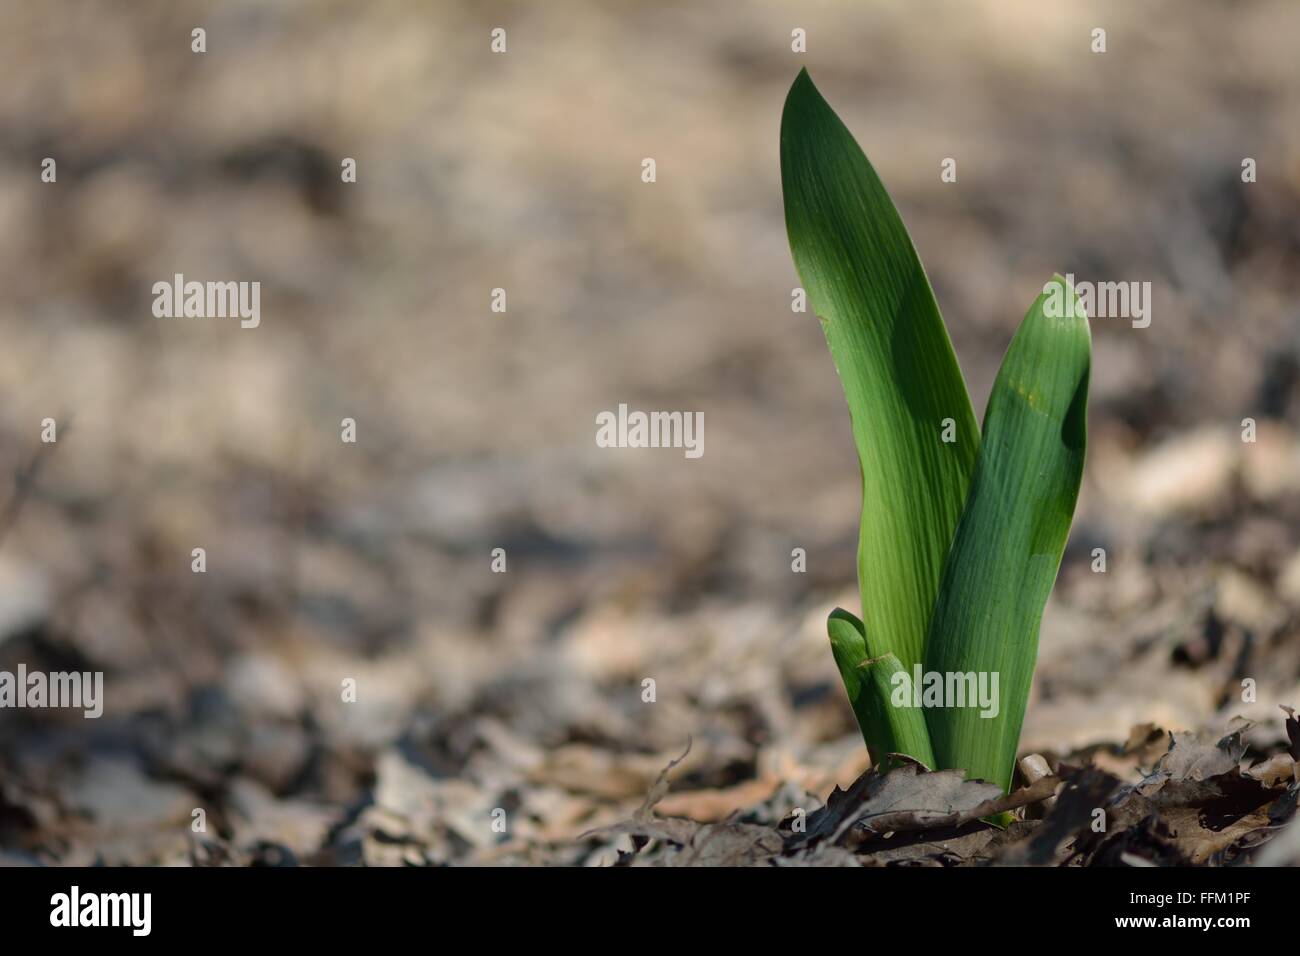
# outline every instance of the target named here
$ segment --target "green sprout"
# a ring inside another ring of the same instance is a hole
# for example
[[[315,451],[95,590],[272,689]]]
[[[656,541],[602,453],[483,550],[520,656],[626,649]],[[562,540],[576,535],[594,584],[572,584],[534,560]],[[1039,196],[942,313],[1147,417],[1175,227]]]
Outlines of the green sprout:
[[[1056,275],[1032,305],[1008,347],[987,404],[981,435],[953,348],[926,274],[899,214],[856,140],[816,89],[806,70],[799,72],[785,102],[779,139],[785,216],[794,264],[824,331],[845,392],[861,469],[863,497],[858,552],[862,620],[837,607],[827,627],[836,662],[873,761],[887,767],[903,754],[933,769],[958,769],[1009,789],[1036,656],[1041,616],[1059,569],[1076,502],[1085,456],[1090,347],[1089,323],[1068,282]],[[977,681],[985,680],[994,705],[980,706]],[[938,691],[933,702],[921,696],[921,684]]]

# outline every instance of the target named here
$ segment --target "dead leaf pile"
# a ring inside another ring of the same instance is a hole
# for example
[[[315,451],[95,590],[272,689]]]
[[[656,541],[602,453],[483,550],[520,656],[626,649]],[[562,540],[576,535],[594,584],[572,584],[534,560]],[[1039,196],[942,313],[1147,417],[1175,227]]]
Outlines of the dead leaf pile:
[[[620,855],[620,864],[638,866],[774,865],[925,866],[1096,866],[1291,864],[1300,862],[1300,839],[1293,821],[1300,791],[1300,722],[1287,707],[1288,749],[1247,765],[1249,722],[1236,721],[1222,734],[1172,732],[1166,750],[1140,780],[1128,783],[1098,766],[1057,761],[1054,772],[1004,796],[998,787],[954,770],[932,771],[911,762],[886,775],[869,768],[846,789],[835,788],[817,810],[794,806],[778,826],[755,823],[742,813],[718,824],[656,814],[655,810],[668,792],[668,773],[683,759],[669,763],[632,819],[586,834],[587,839],[618,834],[631,836],[634,849]],[[1144,726],[1130,734],[1130,746],[1148,747],[1152,732]]]

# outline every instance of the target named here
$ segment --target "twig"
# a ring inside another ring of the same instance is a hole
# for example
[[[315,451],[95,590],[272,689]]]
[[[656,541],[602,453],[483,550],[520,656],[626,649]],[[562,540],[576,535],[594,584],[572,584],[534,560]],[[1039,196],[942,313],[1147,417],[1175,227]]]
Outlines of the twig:
[[[20,468],[14,475],[14,491],[0,514],[0,547],[16,524],[23,507],[30,495],[42,466],[57,447],[57,442],[42,443],[25,467]],[[72,427],[72,420],[70,416],[63,428],[65,437]]]

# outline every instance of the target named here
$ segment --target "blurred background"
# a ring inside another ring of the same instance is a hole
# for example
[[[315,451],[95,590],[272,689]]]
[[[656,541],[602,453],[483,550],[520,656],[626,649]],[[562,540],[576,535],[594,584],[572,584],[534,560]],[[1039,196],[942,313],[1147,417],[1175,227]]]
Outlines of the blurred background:
[[[790,311],[794,275],[783,226],[777,134],[784,93],[804,65],[871,157],[916,239],[980,415],[1001,355],[1025,310],[1053,271],[1093,281],[1150,281],[1151,327],[1096,319],[1088,468],[1072,539],[1045,622],[1022,750],[1085,757],[1132,774],[1120,749],[1135,724],[1197,730],[1240,714],[1260,720],[1256,741],[1282,736],[1278,704],[1300,702],[1300,130],[1300,7],[1286,2],[564,3],[0,2],[0,669],[105,671],[105,711],[0,711],[0,859],[13,863],[611,863],[619,839],[575,837],[634,811],[663,766],[692,743],[661,813],[774,820],[852,780],[867,759],[828,649],[823,619],[835,603],[853,608],[859,479],[844,399],[815,316]],[[595,415],[618,406],[704,412],[704,455],[595,447]],[[261,323],[153,318],[151,285],[181,272],[189,279],[261,281]],[[489,52],[492,28],[507,29],[507,54]],[[58,420],[58,443],[40,442],[43,418]],[[943,158],[957,159],[957,183],[939,182]],[[807,54],[791,53],[791,29],[807,30]],[[357,160],[357,183],[339,181],[343,157]],[[791,573],[791,549],[806,548],[807,573]],[[57,183],[40,181],[42,158],[57,159]],[[340,442],[342,418],[357,420],[357,443]],[[489,310],[492,288],[507,289],[506,313]],[[1107,30],[1107,53],[1091,53],[1093,27]],[[207,30],[207,53],[191,53],[193,28]],[[506,549],[507,573],[492,573],[491,549]],[[1244,157],[1257,160],[1258,182],[1240,181]],[[207,573],[190,571],[194,547],[206,549]],[[1240,440],[1244,417],[1258,421],[1257,442]],[[644,157],[656,159],[657,182],[640,181]]]

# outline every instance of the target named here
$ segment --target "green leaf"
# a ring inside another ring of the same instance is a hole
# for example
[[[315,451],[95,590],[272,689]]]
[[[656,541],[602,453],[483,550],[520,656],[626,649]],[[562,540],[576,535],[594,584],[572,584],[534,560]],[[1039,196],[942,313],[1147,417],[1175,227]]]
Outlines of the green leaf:
[[[895,675],[906,673],[895,654],[886,654],[881,657],[867,660],[861,666],[872,691],[873,700],[878,701],[884,712],[888,737],[891,741],[886,753],[908,755],[933,771],[936,766],[924,710],[913,706],[893,704]]]
[[[923,711],[916,708],[897,708],[890,705],[893,675],[903,669],[896,656],[890,653],[874,660],[868,656],[862,622],[848,611],[837,607],[829,616],[827,626],[834,657],[860,727],[877,763],[888,763],[888,754],[906,754],[933,770],[934,758]]]
[[[787,231],[797,272],[822,325],[846,395],[861,467],[863,498],[857,563],[868,657],[879,658],[892,653],[907,671],[921,658],[943,564],[961,512],[979,446],[979,433],[961,373],[927,278],[898,212],[858,144],[816,89],[806,71],[800,71],[787,96],[781,124],[781,166]],[[873,751],[887,745],[888,732],[872,713],[865,731]],[[943,441],[945,421],[951,419],[954,442]]]
[[[834,658],[865,741],[875,760],[889,749],[877,750],[886,746],[887,727],[883,711],[878,705],[873,692],[864,679],[860,666],[869,656],[864,638],[862,622],[848,611],[837,607],[829,614],[827,628]]]
[[[1065,280],[1057,275],[1029,310],[1007,351],[986,408],[981,450],[967,501],[945,567],[926,646],[925,665],[929,672],[998,674],[999,704],[996,717],[981,717],[978,706],[927,710],[927,723],[940,768],[961,768],[1008,790],[1035,661],[1041,615],[1056,578],[1071,523],[1085,458],[1087,393],[1090,367],[1090,332],[1086,316]]]

